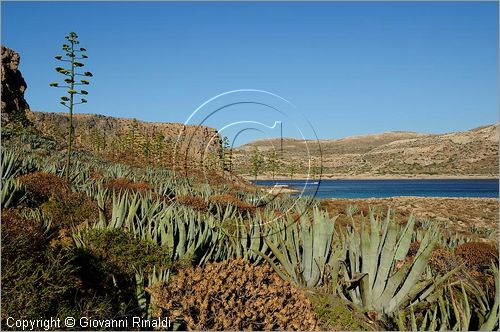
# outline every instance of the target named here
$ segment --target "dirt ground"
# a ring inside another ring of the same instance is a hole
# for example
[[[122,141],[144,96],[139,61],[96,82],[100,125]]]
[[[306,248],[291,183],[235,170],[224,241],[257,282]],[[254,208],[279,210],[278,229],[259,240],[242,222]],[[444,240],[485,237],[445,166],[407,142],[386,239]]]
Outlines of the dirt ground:
[[[416,219],[422,221],[428,219],[439,223],[450,231],[469,236],[487,239],[497,239],[499,227],[499,200],[495,198],[440,198],[418,197],[390,197],[392,198],[374,199],[328,199],[322,200],[321,206],[332,214],[340,214],[339,221],[341,223],[347,221],[346,210],[349,205],[356,205],[358,213],[368,214],[368,206],[374,207],[379,211],[385,214],[389,206],[398,220],[407,219],[410,215],[414,215]]]

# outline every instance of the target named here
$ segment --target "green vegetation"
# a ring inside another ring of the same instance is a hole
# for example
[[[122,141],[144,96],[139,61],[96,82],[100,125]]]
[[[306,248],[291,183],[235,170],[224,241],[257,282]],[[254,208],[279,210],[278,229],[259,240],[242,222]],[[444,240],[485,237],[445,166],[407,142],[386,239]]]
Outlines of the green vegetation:
[[[284,329],[479,329],[492,330],[498,328],[498,262],[496,242],[474,244],[469,238],[444,232],[431,220],[402,219],[389,211],[350,207],[340,219],[337,213],[328,214],[315,199],[282,195],[267,197],[256,187],[213,173],[208,182],[203,173],[184,177],[168,168],[152,164],[132,165],[107,161],[85,151],[73,151],[73,165],[66,176],[64,145],[24,129],[2,142],[2,325],[8,316],[17,311],[26,317],[72,316],[115,317],[175,315],[175,328]],[[156,153],[155,142],[151,140],[151,159]],[[486,234],[483,230],[473,229],[479,234]],[[298,319],[297,312],[308,320]]]
[[[278,161],[278,156],[276,150],[273,149],[272,152],[269,153],[267,157],[266,164],[266,171],[267,169],[270,173],[271,171],[272,179],[274,180],[276,174],[282,166],[279,160]]]
[[[85,90],[75,90],[78,86],[90,84],[87,79],[81,79],[77,83],[74,78],[79,76],[86,77],[93,77],[92,73],[88,72],[80,73],[76,72],[75,69],[84,67],[84,63],[79,61],[89,57],[84,53],[86,49],[81,47],[77,47],[80,43],[78,40],[78,36],[75,32],[71,32],[65,37],[69,44],[63,44],[61,49],[65,52],[65,56],[59,55],[54,57],[59,61],[69,63],[69,68],[60,67],[56,67],[55,70],[66,78],[64,78],[65,85],[60,85],[55,82],[50,84],[51,87],[62,88],[68,89],[67,92],[68,96],[62,96],[60,103],[69,110],[68,144],[66,167],[65,176],[67,181],[69,178],[69,172],[71,160],[71,156],[73,141],[74,130],[73,123],[73,110],[75,105],[87,103],[87,99],[81,98],[81,102],[75,102],[74,99],[75,95],[86,95],[89,93]]]
[[[288,163],[287,168],[289,175],[290,179],[293,179],[294,176],[301,167],[302,165],[295,159],[293,159]]]
[[[347,302],[341,298],[326,294],[315,294],[309,297],[315,308],[315,311],[324,330],[335,331],[358,331],[372,329],[365,321],[363,314],[355,309],[350,308]]]
[[[261,174],[264,168],[264,163],[263,165],[264,160],[262,155],[259,151],[257,147],[255,147],[250,158],[251,168],[251,174],[255,179],[256,180],[259,174],[260,175]]]

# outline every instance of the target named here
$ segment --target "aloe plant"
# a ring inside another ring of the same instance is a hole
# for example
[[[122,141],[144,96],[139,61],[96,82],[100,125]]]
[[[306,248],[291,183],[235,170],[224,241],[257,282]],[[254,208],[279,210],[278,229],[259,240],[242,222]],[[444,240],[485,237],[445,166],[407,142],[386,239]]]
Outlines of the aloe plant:
[[[168,205],[164,202],[153,199],[149,196],[144,196],[137,193],[133,194],[126,192],[112,194],[112,215],[110,220],[106,220],[104,213],[100,216],[100,220],[94,227],[119,228],[126,229],[140,238],[149,240],[172,249],[173,259],[180,259],[193,256],[195,252],[212,241],[212,237],[217,231],[216,223],[212,216],[208,216],[198,211],[193,210],[187,207],[172,204]],[[99,209],[104,211],[104,191],[97,196]],[[201,257],[206,260],[210,254],[209,250]]]
[[[258,252],[269,254],[269,248],[265,241],[265,239],[271,229],[265,225],[270,220],[277,217],[271,212],[266,211],[256,214],[252,220],[244,220],[243,216],[233,207],[230,205],[225,208],[221,220],[219,230],[223,233],[224,237],[219,240],[219,244],[216,244],[217,247],[226,247],[224,258],[235,257],[241,257],[253,263],[261,263],[264,259]],[[216,205],[217,210],[222,208],[218,205]],[[215,215],[220,215],[220,210]],[[228,229],[232,229],[231,233]]]
[[[122,164],[111,164],[105,171],[105,176],[111,178],[131,178],[133,172],[130,166]]]

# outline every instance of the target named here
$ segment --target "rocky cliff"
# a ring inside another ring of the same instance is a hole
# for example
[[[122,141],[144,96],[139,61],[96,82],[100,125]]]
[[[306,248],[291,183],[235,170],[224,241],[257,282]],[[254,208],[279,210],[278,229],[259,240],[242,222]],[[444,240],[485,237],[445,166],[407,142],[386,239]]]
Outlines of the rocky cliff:
[[[24,124],[26,120],[25,113],[30,107],[24,98],[24,93],[27,87],[26,83],[18,68],[20,61],[20,55],[13,50],[2,45],[1,48],[1,123],[4,125],[10,122],[19,122]]]

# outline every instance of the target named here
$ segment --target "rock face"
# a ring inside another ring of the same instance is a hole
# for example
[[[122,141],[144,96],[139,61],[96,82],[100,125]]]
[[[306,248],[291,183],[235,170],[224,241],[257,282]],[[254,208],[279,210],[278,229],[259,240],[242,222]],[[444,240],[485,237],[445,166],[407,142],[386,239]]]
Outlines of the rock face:
[[[477,128],[468,131],[443,134],[422,134],[411,132],[391,132],[373,135],[351,137],[335,140],[306,141],[293,139],[284,139],[282,162],[288,165],[292,160],[299,161],[306,165],[309,157],[316,161],[321,157],[324,177],[377,177],[382,176],[407,177],[430,176],[475,176],[498,177],[499,126],[496,124]],[[280,147],[279,139],[268,139],[255,141],[240,147],[234,152],[234,159],[241,164],[249,163],[248,157],[255,148],[264,153]],[[306,168],[300,171],[307,173]]]
[[[20,55],[11,49],[1,46],[1,56],[2,60],[1,65],[1,82],[2,86],[1,107],[1,121],[2,125],[13,121],[25,123],[26,119],[25,113],[30,107],[24,98],[24,93],[27,87],[27,85],[18,68],[20,61]]]

